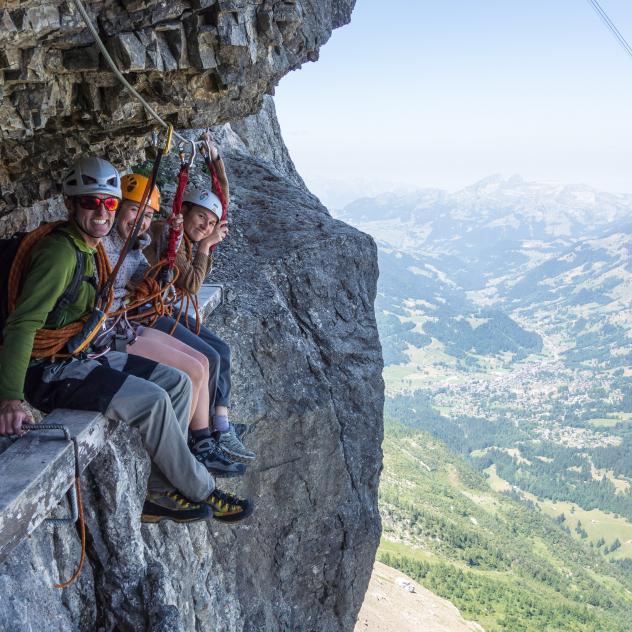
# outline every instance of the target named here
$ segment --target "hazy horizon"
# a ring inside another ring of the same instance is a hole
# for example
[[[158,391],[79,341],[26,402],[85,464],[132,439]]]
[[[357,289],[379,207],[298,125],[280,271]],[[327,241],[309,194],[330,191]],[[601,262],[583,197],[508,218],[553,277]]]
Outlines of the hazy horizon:
[[[339,207],[363,195],[410,189],[438,188],[455,192],[492,174],[521,175],[525,180],[561,184],[582,184],[604,192],[632,193],[630,151],[632,140],[628,109],[632,101],[632,63],[586,2],[558,1],[554,6],[542,0],[523,5],[504,5],[488,0],[473,5],[463,0],[451,0],[436,6],[412,6],[402,0],[395,0],[386,8],[375,0],[358,0],[350,24],[335,31],[330,41],[322,48],[319,60],[282,79],[275,100],[284,137],[296,166],[314,193],[330,206]],[[632,5],[621,0],[602,0],[603,7],[629,41],[632,37]]]
[[[369,187],[363,194],[360,190],[356,196],[353,192],[360,188],[361,183],[345,183],[344,188],[336,189],[336,182],[317,181],[318,190],[311,188],[312,192],[318,195],[322,195],[321,201],[333,210],[339,210],[363,197],[368,197],[372,198],[385,195],[410,196],[433,190],[441,191],[450,195],[471,188],[487,180],[499,178],[506,183],[517,179],[521,183],[563,188],[585,188],[600,193],[618,196],[632,196],[632,192],[607,190],[601,187],[597,187],[585,182],[562,182],[551,179],[534,179],[526,178],[519,174],[491,173],[474,181],[453,188],[438,186],[422,186],[381,183],[368,183]],[[325,199],[329,197],[330,205]]]

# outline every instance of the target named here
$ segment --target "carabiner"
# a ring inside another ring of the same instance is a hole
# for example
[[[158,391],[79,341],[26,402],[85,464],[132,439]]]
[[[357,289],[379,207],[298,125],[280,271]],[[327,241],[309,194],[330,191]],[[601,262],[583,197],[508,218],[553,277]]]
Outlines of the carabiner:
[[[190,140],[191,150],[190,156],[189,158],[188,165],[186,166],[190,167],[193,163],[196,156],[196,143],[192,140]]]
[[[178,146],[178,150],[181,163],[181,166],[191,167],[196,156],[196,149],[195,142],[188,140],[189,144],[191,145],[191,149],[188,160],[186,159],[185,144],[182,140]]]
[[[163,151],[163,155],[166,155],[165,156],[170,152],[171,148],[173,133],[174,132],[173,125],[169,124],[168,128],[166,141],[165,144]]]

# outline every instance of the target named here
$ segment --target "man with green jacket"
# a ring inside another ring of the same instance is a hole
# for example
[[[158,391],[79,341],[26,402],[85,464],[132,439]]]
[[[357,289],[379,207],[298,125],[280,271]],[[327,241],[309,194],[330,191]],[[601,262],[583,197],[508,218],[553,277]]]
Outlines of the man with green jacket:
[[[63,191],[70,221],[38,241],[28,258],[16,307],[7,320],[0,349],[0,435],[20,434],[28,415],[21,405],[24,400],[45,413],[57,408],[99,411],[109,418],[121,420],[138,429],[152,461],[152,467],[142,519],[150,523],[168,519],[184,522],[213,518],[228,522],[241,520],[252,512],[251,502],[215,488],[213,479],[204,466],[193,457],[187,446],[187,432],[191,399],[191,384],[189,378],[178,370],[140,357],[112,351],[100,356],[87,353],[64,359],[35,360],[31,358],[37,329],[57,329],[74,322],[93,311],[95,304],[95,253],[100,240],[111,230],[121,198],[120,177],[115,168],[106,161],[95,157],[81,158],[64,180]],[[71,303],[58,310],[55,306],[75,275],[78,249],[86,260],[84,277]],[[54,322],[49,322],[51,312],[55,315]]]

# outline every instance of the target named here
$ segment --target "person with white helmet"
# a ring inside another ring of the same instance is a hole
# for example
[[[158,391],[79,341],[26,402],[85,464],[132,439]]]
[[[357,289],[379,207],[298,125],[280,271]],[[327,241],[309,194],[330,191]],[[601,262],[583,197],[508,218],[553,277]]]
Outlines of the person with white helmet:
[[[22,404],[24,400],[45,413],[57,408],[99,411],[110,418],[121,420],[138,429],[153,463],[142,518],[146,522],[158,522],[165,519],[181,522],[213,519],[228,522],[240,520],[251,513],[253,503],[217,489],[208,470],[191,455],[186,440],[191,398],[191,382],[185,374],[173,368],[142,358],[114,351],[91,357],[89,347],[86,354],[63,359],[55,358],[37,359],[32,357],[36,334],[61,328],[81,320],[93,312],[96,296],[96,253],[101,241],[112,228],[121,197],[120,175],[111,164],[99,158],[87,157],[79,159],[63,182],[64,198],[70,221],[40,239],[31,249],[21,274],[21,283],[15,306],[6,321],[0,353],[0,435],[23,434],[22,424],[30,419]],[[81,252],[86,272],[70,298],[66,295],[68,284],[74,278],[78,260],[77,251]],[[58,298],[68,298],[59,310]]]
[[[191,187],[185,192],[183,200],[183,239],[178,248],[175,262],[179,273],[175,285],[196,294],[213,268],[212,247],[222,242],[228,234],[227,222],[222,220],[222,204],[217,194],[211,190]],[[231,351],[227,343],[212,332],[208,327],[202,326],[199,335],[194,334],[195,327],[185,314],[182,319],[185,325],[178,323],[172,335],[208,357],[210,366],[218,366],[216,374],[210,374],[209,388],[211,399],[212,436],[229,457],[247,463],[255,458],[256,454],[245,446],[235,431],[235,426],[229,422],[229,412],[231,389]],[[165,222],[154,222],[151,228],[153,243],[144,251],[150,263],[154,263],[165,256],[168,233]],[[227,207],[230,200],[229,186],[223,162],[215,145],[209,142],[210,154]],[[192,451],[198,455],[212,443],[207,430],[202,429],[192,435]],[[161,317],[153,327],[169,333],[174,327],[173,318]]]
[[[124,312],[107,322],[106,333],[95,343],[102,346],[114,346],[119,350],[171,366],[185,372],[192,380],[193,390],[189,430],[192,434],[203,429],[208,433],[210,401],[209,388],[209,376],[218,372],[219,359],[210,361],[204,354],[166,332],[129,321]],[[144,211],[136,240],[123,261],[113,287],[114,295],[113,311],[124,310],[137,285],[141,282],[149,264],[142,251],[150,242],[148,231],[152,218],[160,209],[160,193],[158,187],[154,186]],[[113,230],[102,241],[111,266],[115,265],[135,224],[139,207],[149,180],[143,174],[132,173],[122,177],[122,201]],[[218,477],[232,477],[244,474],[246,466],[229,458],[212,441],[206,448],[203,458],[198,458],[212,474]]]

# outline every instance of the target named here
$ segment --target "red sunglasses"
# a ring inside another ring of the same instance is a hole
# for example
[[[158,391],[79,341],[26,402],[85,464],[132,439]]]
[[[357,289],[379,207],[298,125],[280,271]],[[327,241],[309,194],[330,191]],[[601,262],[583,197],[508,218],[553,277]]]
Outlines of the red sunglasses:
[[[102,203],[106,210],[110,212],[114,212],[119,208],[120,200],[115,197],[100,198],[96,196],[84,195],[76,198],[80,206],[88,210],[97,210]]]

